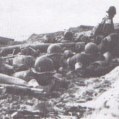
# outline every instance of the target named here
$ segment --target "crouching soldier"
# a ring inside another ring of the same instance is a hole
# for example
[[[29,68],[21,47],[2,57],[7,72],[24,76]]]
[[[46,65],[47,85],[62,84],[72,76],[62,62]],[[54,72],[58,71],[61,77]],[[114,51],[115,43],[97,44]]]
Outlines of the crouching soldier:
[[[91,77],[89,76],[93,77],[91,76],[95,77],[104,75],[112,70],[117,64],[113,63],[112,58],[112,56],[110,52],[105,52],[103,55],[102,53],[103,59],[98,60],[89,65],[85,70],[85,76],[88,76]]]
[[[85,73],[83,73],[85,69],[90,63],[91,61],[92,63],[91,59],[92,60],[90,56],[89,58],[89,54],[88,56],[85,52],[81,52],[81,53],[76,54],[67,60],[68,70],[68,74],[67,72],[68,75],[73,73],[74,74],[76,75],[77,74],[81,76],[84,74]]]
[[[100,23],[95,27],[94,28],[92,32],[93,35],[95,40],[97,40],[94,42],[99,42],[101,41],[96,41],[102,39],[109,35],[110,35],[110,34],[115,32],[114,26],[113,19],[116,14],[116,8],[114,6],[110,6],[107,12],[107,16],[103,18],[102,22]]]
[[[77,63],[78,64],[79,62],[80,67],[79,65],[80,68],[88,66],[91,62],[95,61],[96,57],[97,59],[98,52],[98,48],[96,44],[90,42],[90,43],[87,44],[84,49],[84,52],[78,53],[76,54],[72,57],[67,60],[67,62],[69,66],[70,69],[73,70],[75,69],[75,64]]]
[[[52,91],[59,88],[63,87],[65,83],[67,85],[68,82],[64,81],[66,80],[61,80],[55,76],[53,75],[57,74],[56,69],[55,71],[54,63],[52,59],[46,55],[44,55],[39,57],[38,57],[35,62],[34,67],[33,69],[32,67],[32,70],[34,74],[34,79],[36,79],[38,83],[42,86],[47,86],[49,87],[49,91]]]
[[[99,49],[101,53],[110,52],[111,53],[113,57],[118,56],[119,56],[119,51],[118,53],[119,49],[119,34],[115,33],[113,33],[103,39],[99,45]]]
[[[63,51],[61,46],[57,44],[52,44],[48,47],[47,52],[47,57],[51,58],[53,62],[55,70],[58,71],[59,69],[62,65],[62,59],[63,61],[62,57],[63,59]]]
[[[114,32],[114,26],[113,19],[116,13],[116,8],[114,6],[110,6],[107,12],[107,16],[105,18],[104,17],[102,21],[98,26],[93,29],[93,35],[96,36],[101,35],[105,37]]]
[[[55,73],[54,65],[52,59],[51,59],[45,55],[38,57],[35,62],[34,67],[33,69],[32,67],[33,74],[34,72],[34,77],[40,85],[47,85],[52,82],[53,78],[53,74]]]

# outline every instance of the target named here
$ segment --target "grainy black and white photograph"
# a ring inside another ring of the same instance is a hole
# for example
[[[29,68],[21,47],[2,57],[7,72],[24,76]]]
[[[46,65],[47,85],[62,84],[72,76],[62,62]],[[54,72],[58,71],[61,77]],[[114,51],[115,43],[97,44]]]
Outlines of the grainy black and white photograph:
[[[117,0],[0,0],[0,119],[119,119],[119,1]]]

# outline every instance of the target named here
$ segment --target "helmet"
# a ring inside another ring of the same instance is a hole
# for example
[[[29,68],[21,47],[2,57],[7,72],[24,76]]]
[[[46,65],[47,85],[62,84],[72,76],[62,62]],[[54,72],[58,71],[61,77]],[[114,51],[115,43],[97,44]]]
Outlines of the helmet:
[[[98,53],[98,46],[94,43],[91,42],[85,45],[85,53],[89,54],[93,54],[91,55],[96,54]]]
[[[114,6],[110,6],[107,12],[108,13],[112,14],[116,14],[116,8]]]
[[[46,56],[41,56],[37,58],[35,62],[35,65],[34,66],[36,71],[39,72],[44,72],[53,71],[54,69],[53,61],[48,57]]]
[[[73,33],[69,31],[66,31],[64,34],[64,40],[72,40],[73,38]]]
[[[48,53],[61,53],[62,51],[62,49],[60,45],[56,44],[52,44],[48,47],[47,52]]]
[[[70,50],[65,50],[64,53],[64,57],[66,58],[71,57],[75,54]]]

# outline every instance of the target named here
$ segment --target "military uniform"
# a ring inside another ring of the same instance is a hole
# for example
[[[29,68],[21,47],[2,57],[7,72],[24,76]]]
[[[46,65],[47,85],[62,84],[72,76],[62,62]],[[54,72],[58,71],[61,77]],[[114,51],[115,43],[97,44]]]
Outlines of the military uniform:
[[[102,41],[100,41],[98,43],[97,39],[99,38],[100,35],[101,37],[100,36],[101,40],[106,37],[115,32],[114,27],[113,18],[116,13],[116,8],[114,6],[110,6],[108,10],[109,11],[106,11],[108,15],[102,19],[102,22],[97,25],[93,30],[93,33],[92,33],[94,37],[94,38],[98,44]]]
[[[99,24],[98,25],[98,26],[94,28],[93,33],[94,36],[96,36],[100,35],[104,36],[104,37],[109,35],[110,34],[114,32],[114,28],[113,19],[110,19],[109,16],[105,16],[107,17],[103,18],[102,22]]]
[[[99,45],[99,48],[102,54],[103,53],[108,51],[114,56],[119,56],[119,52],[118,54],[119,48],[119,35],[117,33],[113,33],[103,39]]]

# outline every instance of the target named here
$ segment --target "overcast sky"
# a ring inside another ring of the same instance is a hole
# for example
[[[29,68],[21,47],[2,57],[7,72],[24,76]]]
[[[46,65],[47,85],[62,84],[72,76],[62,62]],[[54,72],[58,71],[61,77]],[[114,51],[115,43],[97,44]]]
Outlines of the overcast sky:
[[[106,15],[106,10],[107,10],[109,6],[114,5],[117,9],[117,14],[114,19],[114,22],[118,22],[119,24],[119,1],[117,0],[0,0],[0,36],[8,37],[13,38],[17,40],[22,40],[26,39],[33,33],[39,33],[37,34],[48,32],[52,32],[66,29],[70,27],[73,27],[81,25],[95,25],[100,22],[102,18]]]

